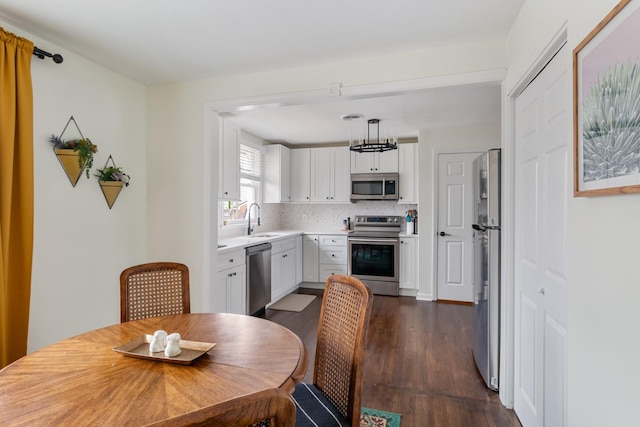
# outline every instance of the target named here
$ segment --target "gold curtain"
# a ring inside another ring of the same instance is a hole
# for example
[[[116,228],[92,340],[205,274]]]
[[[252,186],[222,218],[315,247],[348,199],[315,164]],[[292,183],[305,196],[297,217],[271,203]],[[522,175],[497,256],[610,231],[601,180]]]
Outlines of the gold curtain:
[[[0,296],[0,369],[26,354],[29,317],[33,239],[34,196],[33,159],[33,103],[30,65],[34,46],[31,41],[16,36],[0,28]]]

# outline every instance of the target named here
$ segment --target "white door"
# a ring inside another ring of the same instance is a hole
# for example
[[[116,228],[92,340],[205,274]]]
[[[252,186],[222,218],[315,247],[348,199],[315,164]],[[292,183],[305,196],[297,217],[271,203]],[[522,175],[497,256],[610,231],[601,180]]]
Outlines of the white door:
[[[569,160],[567,146],[570,136],[568,131],[571,118],[570,105],[563,100],[570,91],[565,46],[516,100],[515,156],[515,291],[514,408],[524,427],[567,425],[567,345],[568,291],[566,242]]]
[[[437,252],[438,259],[437,288],[437,300],[443,300],[473,302],[473,231],[471,225],[473,221],[473,193],[472,188],[473,160],[478,157],[480,153],[458,153],[456,154],[439,154],[438,159],[438,220],[437,237],[438,241]]]

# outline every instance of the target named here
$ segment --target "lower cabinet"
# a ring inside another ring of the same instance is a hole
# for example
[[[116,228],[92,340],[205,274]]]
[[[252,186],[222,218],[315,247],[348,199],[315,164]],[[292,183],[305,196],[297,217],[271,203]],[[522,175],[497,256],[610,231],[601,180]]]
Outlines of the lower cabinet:
[[[304,282],[319,282],[319,235],[302,235],[303,255],[303,276],[302,278]]]
[[[296,261],[296,238],[291,238],[278,241],[272,242],[271,265],[271,301],[274,302],[291,291],[297,286],[296,277],[296,272],[297,268]]]
[[[218,282],[223,284],[226,291],[226,313],[247,314],[246,301],[247,301],[246,286],[246,266],[241,266],[226,270],[218,273]]]
[[[347,274],[347,237],[339,235],[319,235],[319,276],[318,278],[320,282],[325,282],[330,275],[337,274]]]
[[[302,276],[303,278],[303,270],[302,266],[303,254],[303,241],[302,236],[296,236],[295,240],[296,258],[295,256],[296,264],[296,269],[295,284],[298,285],[303,281]]]
[[[418,241],[417,236],[413,237],[403,237],[400,238],[400,258],[399,285],[401,289],[418,289]]]
[[[214,285],[216,287],[211,290],[211,308],[213,312],[226,312],[240,314],[246,314],[247,309],[246,302],[247,301],[246,278],[245,249],[231,252],[222,255],[218,255],[218,271]]]
[[[347,274],[347,237],[344,235],[303,235],[303,281],[313,283],[324,283],[329,276],[335,274]]]

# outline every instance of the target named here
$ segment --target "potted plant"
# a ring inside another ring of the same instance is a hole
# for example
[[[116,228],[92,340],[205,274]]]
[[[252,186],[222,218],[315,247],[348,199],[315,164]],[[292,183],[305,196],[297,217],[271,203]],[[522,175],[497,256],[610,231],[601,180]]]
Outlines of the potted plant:
[[[62,138],[51,134],[50,141],[66,172],[75,187],[75,183],[72,177],[75,177],[75,182],[84,170],[88,179],[89,177],[89,172],[93,165],[94,154],[98,151],[98,147],[87,138],[79,138],[67,140],[62,140]],[[77,156],[77,162],[79,171],[69,169],[71,165],[68,160],[66,162],[62,156]]]
[[[130,176],[124,172],[124,170],[120,167],[110,166],[106,166],[102,169],[98,169],[95,175],[99,181],[104,181],[121,182],[125,186],[129,186]]]
[[[112,157],[110,156],[106,166],[102,169],[98,169],[95,175],[98,179],[99,183],[109,207],[111,209],[123,186],[129,186],[130,177],[121,167],[117,167],[113,161]],[[107,166],[110,160],[114,166]]]

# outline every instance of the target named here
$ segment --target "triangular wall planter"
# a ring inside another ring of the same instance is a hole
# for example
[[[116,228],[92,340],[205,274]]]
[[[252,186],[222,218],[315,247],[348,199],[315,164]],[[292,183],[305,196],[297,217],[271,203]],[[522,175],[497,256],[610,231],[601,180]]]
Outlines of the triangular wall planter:
[[[53,149],[59,161],[63,168],[73,187],[75,186],[82,173],[84,169],[84,164],[82,165],[79,164],[79,153],[71,149]]]
[[[104,181],[100,180],[99,183],[108,205],[110,210],[111,209],[120,192],[125,184],[125,182],[121,181]]]

